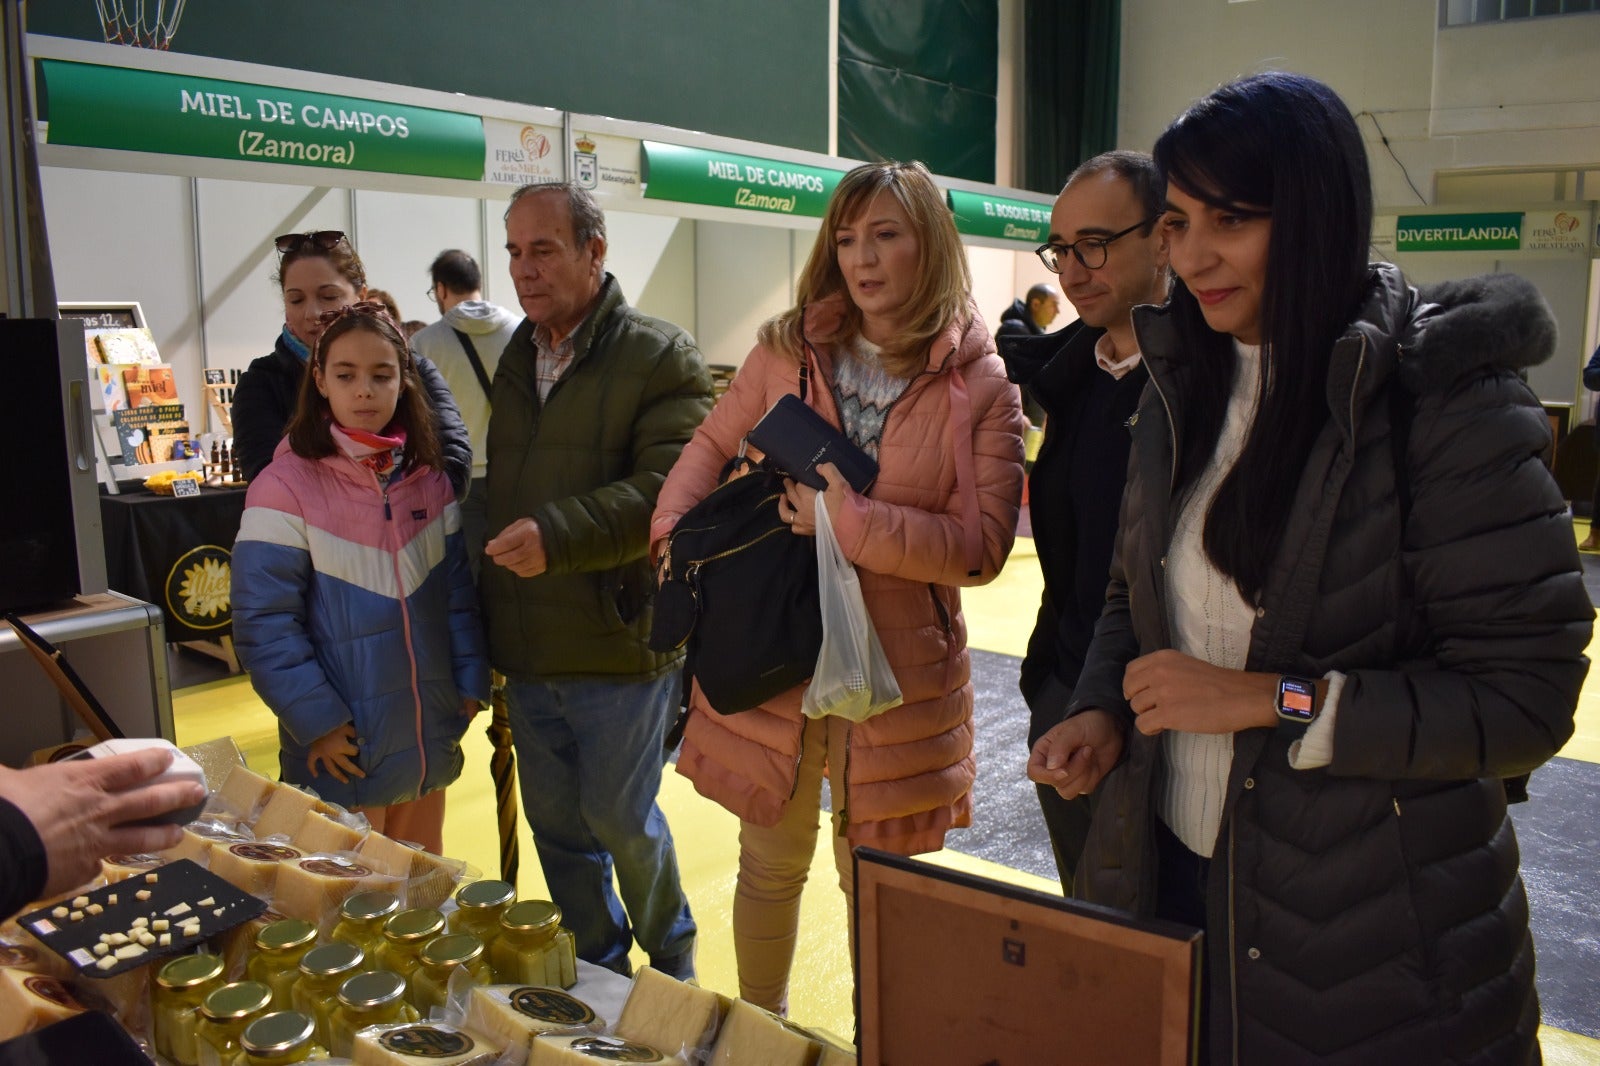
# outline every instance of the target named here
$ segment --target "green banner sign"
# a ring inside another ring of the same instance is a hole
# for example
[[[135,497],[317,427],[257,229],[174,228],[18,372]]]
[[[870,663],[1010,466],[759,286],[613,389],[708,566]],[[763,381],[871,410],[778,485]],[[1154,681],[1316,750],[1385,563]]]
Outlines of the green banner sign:
[[[842,175],[843,171],[649,141],[643,141],[645,198],[736,208],[782,214],[820,217],[825,213],[827,202]]]
[[[1520,250],[1523,216],[1520,212],[1497,213],[1443,214],[1402,216],[1398,217],[1396,250],[1403,251]]]
[[[949,189],[948,196],[958,231],[968,235],[1012,240],[1033,246],[1044,243],[1048,236],[1051,204],[1013,199]]]
[[[472,180],[483,178],[485,142],[481,117],[285,88],[45,59],[39,63],[48,98],[49,144]]]

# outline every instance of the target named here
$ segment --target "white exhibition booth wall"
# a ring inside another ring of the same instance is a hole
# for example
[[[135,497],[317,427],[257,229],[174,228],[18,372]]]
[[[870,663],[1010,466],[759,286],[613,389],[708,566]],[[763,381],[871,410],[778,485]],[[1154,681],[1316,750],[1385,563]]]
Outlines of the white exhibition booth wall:
[[[486,298],[515,310],[501,217],[517,179],[498,184],[55,144],[46,129],[40,156],[46,218],[58,298],[62,301],[139,301],[163,359],[173,365],[180,393],[198,433],[204,368],[241,369],[270,350],[283,322],[271,237],[289,232],[336,228],[350,234],[374,286],[392,293],[404,317],[434,321],[427,267],[439,250],[463,247],[484,266]],[[850,161],[591,116],[572,116],[565,136],[601,142],[591,153],[603,173],[594,193],[608,216],[609,266],[632,304],[691,330],[710,364],[742,364],[761,320],[787,307],[816,233],[818,219],[641,198],[637,182],[639,140],[665,141],[840,170]],[[564,116],[559,112],[301,72],[30,35],[30,56],[268,85],[289,78],[296,88],[484,115],[485,127],[538,124],[559,147]],[[1023,242],[976,237],[966,240],[976,300],[992,330],[1013,299],[1037,282],[1054,281]],[[942,178],[941,185],[1044,205],[1047,198]]]

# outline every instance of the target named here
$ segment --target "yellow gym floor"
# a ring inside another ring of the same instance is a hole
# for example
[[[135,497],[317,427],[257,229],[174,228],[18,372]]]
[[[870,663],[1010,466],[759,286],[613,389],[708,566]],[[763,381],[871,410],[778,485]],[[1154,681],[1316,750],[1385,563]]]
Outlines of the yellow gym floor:
[[[700,984],[734,996],[739,991],[730,933],[737,855],[737,819],[701,796],[668,766],[659,800],[675,836],[683,882],[700,929],[698,964]],[[790,1014],[799,1023],[820,1026],[847,1037],[853,1032],[852,990],[843,901],[834,884],[831,852],[824,832],[812,868],[813,876],[805,896],[790,999]],[[241,675],[176,691],[173,700],[178,744],[185,745],[231,735],[255,771],[277,777],[276,722]],[[1039,602],[1041,580],[1032,539],[1019,538],[1007,566],[992,585],[962,592],[973,647],[1020,658]],[[466,739],[467,771],[449,790],[445,838],[448,855],[471,863],[486,876],[498,876],[499,861],[485,713]],[[948,850],[924,858],[942,865],[1053,893],[1060,891],[1057,882]],[[1600,1062],[1600,1041],[1546,1027],[1540,1035],[1546,1062],[1558,1066]],[[1577,733],[1562,755],[1600,763],[1600,682],[1585,688]],[[523,898],[543,898],[545,886],[526,826],[519,818],[521,861],[518,891]],[[1023,758],[1020,751],[1014,765],[980,765],[979,774],[1022,774]]]

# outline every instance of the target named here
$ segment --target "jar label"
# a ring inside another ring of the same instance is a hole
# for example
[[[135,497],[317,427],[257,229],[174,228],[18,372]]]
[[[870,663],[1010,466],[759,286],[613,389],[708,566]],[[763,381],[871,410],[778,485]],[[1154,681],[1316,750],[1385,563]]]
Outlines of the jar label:
[[[414,1025],[386,1031],[377,1039],[380,1046],[397,1054],[417,1058],[446,1058],[467,1053],[473,1050],[475,1043],[467,1034],[427,1025]]]
[[[541,987],[524,987],[514,990],[510,995],[510,1005],[518,1012],[543,1022],[566,1024],[588,1024],[597,1018],[592,1009],[578,999],[559,990]]]

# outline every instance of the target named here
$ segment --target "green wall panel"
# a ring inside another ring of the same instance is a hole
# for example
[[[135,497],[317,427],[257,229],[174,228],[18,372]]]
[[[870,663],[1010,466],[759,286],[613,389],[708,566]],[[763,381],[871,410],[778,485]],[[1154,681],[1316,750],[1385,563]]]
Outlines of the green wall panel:
[[[828,1],[806,0],[753,4],[743,0],[459,0],[451,3],[408,0],[363,4],[319,0],[188,0],[172,44],[172,51],[326,73],[643,121],[815,151],[827,151]],[[103,40],[94,0],[36,0],[27,7],[30,32],[97,41]]]

